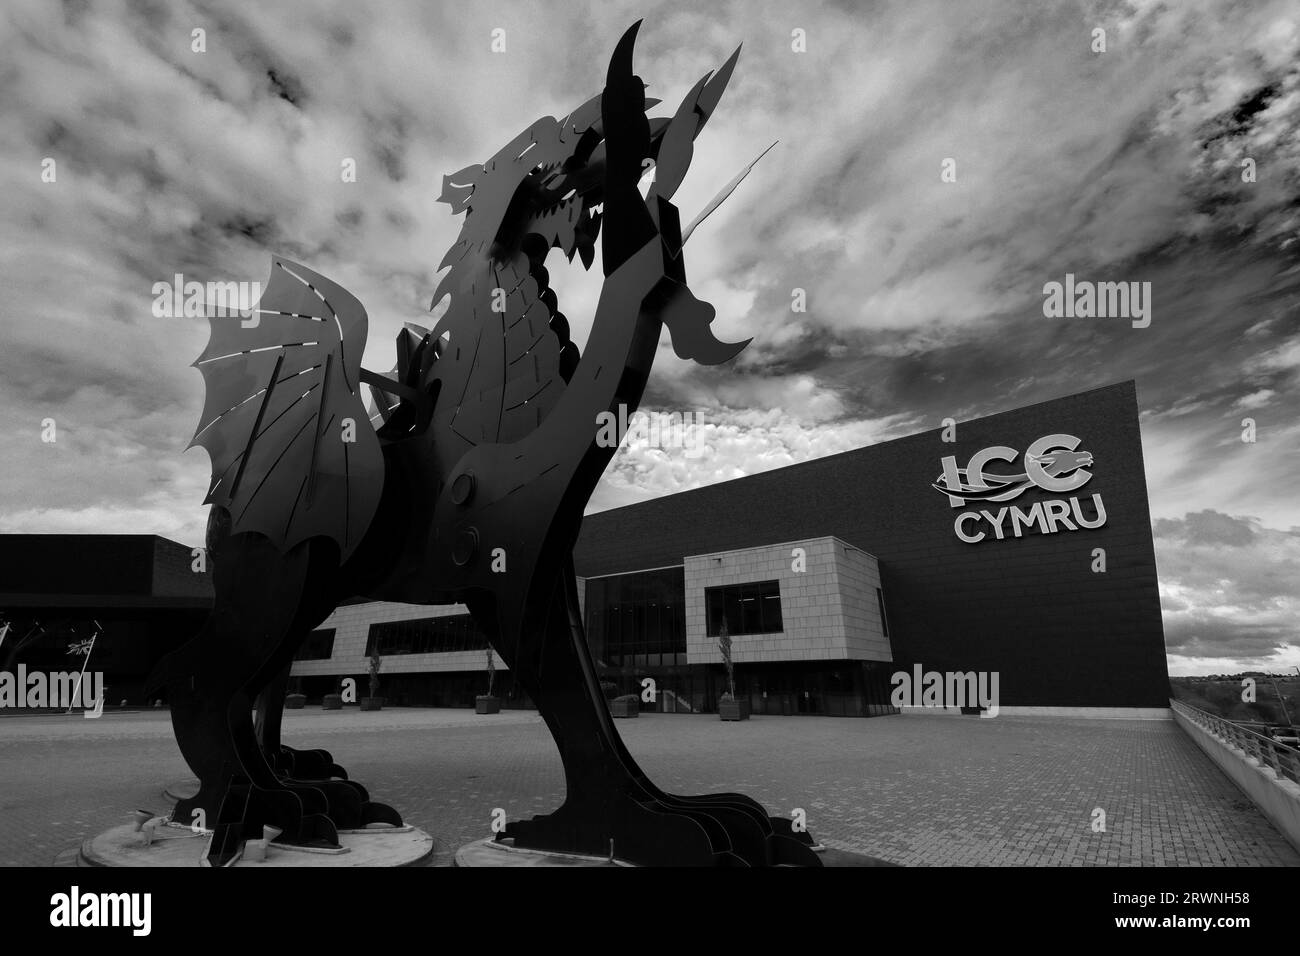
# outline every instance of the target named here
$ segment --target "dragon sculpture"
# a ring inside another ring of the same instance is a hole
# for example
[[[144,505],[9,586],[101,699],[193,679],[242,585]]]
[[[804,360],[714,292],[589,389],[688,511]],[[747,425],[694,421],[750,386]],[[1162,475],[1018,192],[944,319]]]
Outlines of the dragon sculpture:
[[[671,118],[648,118],[644,84],[631,70],[637,23],[624,34],[612,56],[604,91],[561,119],[542,117],[486,162],[445,177],[441,199],[466,218],[432,302],[451,301],[431,332],[409,324],[398,336],[396,370],[384,377],[360,368],[368,317],[357,299],[326,277],[277,257],[253,322],[212,320],[209,344],[195,364],[204,376],[207,397],[195,439],[213,461],[207,540],[217,594],[204,629],[159,664],[150,683],[167,689],[178,747],[201,783],[197,794],[176,804],[173,820],[213,820],[208,863],[225,866],[265,825],[280,829],[282,843],[336,847],[340,830],[403,823],[396,810],[374,801],[325,751],[288,749],[280,744],[281,709],[291,660],[308,633],[348,597],[421,604],[463,603],[539,710],[559,747],[567,798],[553,813],[511,822],[500,836],[520,847],[605,855],[642,865],[820,865],[811,837],[740,794],[676,797],[657,788],[638,767],[614,729],[585,640],[571,555],[585,506],[616,449],[596,443],[598,414],[637,408],[665,325],[677,356],[711,366],[729,360],[749,343],[721,343],[710,330],[715,310],[687,288],[682,251],[686,236],[671,198],[690,165],[694,140],[714,111],[740,52],[695,84]],[[548,282],[547,256],[555,248],[590,268],[599,237],[604,280],[589,340],[581,357]],[[746,168],[700,215],[708,215],[745,176]],[[651,162],[656,173],[646,195],[639,186]]]

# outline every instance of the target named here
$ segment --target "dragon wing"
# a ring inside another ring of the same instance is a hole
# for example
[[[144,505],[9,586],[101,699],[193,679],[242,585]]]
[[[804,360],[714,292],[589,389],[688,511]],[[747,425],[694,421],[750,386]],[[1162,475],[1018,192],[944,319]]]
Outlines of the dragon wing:
[[[288,260],[273,256],[271,276],[250,325],[236,318],[210,318],[211,333],[207,348],[194,364],[204,376],[206,395],[200,425],[191,443],[208,450],[214,475],[205,503],[222,506],[230,512],[232,533],[258,532],[285,551],[309,537],[323,536],[335,540],[345,560],[361,540],[375,512],[382,489],[384,464],[380,445],[361,396],[360,367],[368,326],[366,311],[355,297],[327,278]]]

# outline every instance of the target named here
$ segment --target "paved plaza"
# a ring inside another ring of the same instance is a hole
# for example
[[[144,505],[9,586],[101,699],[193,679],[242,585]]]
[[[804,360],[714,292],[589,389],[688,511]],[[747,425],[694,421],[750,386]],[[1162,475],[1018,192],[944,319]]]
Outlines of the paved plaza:
[[[617,722],[629,749],[659,786],[679,794],[744,791],[778,814],[804,808],[811,832],[826,844],[907,865],[1298,865],[1300,855],[1172,721],[909,715],[868,719],[765,717],[725,724],[714,716],[648,715]],[[293,747],[324,747],[380,800],[435,837],[438,864],[448,864],[457,846],[489,835],[492,809],[502,807],[511,818],[547,812],[563,798],[562,770],[548,731],[534,711],[480,717],[466,711],[397,709],[373,713],[308,711],[286,713],[284,740]],[[107,713],[97,721],[74,717],[9,717],[0,719],[0,865],[43,865],[67,861],[83,838],[123,822],[134,808],[165,810],[162,786],[189,778],[164,712]],[[1105,832],[1092,832],[1095,808],[1105,810]]]

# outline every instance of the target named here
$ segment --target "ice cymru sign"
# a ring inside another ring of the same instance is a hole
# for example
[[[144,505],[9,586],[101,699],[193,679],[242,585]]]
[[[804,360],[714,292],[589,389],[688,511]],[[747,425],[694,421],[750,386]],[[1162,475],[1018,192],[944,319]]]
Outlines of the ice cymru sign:
[[[1075,491],[1091,481],[1092,454],[1078,450],[1082,440],[1069,434],[1051,434],[1034,441],[1024,452],[1022,471],[1013,471],[1020,452],[1007,446],[990,446],[973,454],[964,468],[958,467],[955,455],[941,458],[942,472],[931,486],[948,496],[951,508],[964,508],[975,502],[1001,503],[1014,500],[1032,487],[1059,495]],[[995,509],[965,510],[954,519],[954,530],[960,541],[977,544],[991,535],[996,539],[1019,538],[1032,528],[1043,534],[1101,527],[1107,519],[1101,494],[1092,494],[1091,516],[1077,496],[1036,501],[1027,509],[1012,504]],[[1004,463],[1000,470],[988,471],[991,462]]]

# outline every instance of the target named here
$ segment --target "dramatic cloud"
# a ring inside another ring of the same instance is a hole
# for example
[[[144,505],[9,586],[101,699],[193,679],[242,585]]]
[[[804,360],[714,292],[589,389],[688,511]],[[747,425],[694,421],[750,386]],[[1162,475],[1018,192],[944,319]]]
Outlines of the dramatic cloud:
[[[1160,553],[1159,568],[1171,672],[1178,674],[1202,672],[1230,673],[1241,670],[1283,670],[1300,664],[1300,648],[1297,644],[1296,625],[1300,618],[1300,600],[1295,583],[1300,579],[1300,527],[1285,532],[1269,529],[1253,518],[1230,515],[1208,509],[1177,519],[1157,519],[1154,529]]]
[[[591,506],[598,509],[738,476],[1130,378],[1137,380],[1172,660],[1180,666],[1225,669],[1222,660],[1285,662],[1295,655],[1295,529],[1300,526],[1300,164],[1300,17],[1292,0],[1147,2],[827,3],[387,3],[375,8],[336,0],[308,5],[14,0],[0,12],[0,284],[0,448],[0,531],[159,532],[191,544],[202,541],[206,455],[186,448],[203,401],[200,377],[189,365],[207,340],[203,321],[153,317],[153,285],[178,273],[195,280],[264,280],[271,251],[301,260],[350,288],[372,317],[366,366],[388,370],[403,322],[427,323],[437,263],[461,224],[437,198],[445,174],[482,160],[543,113],[563,114],[599,89],[614,38],[643,16],[636,66],[668,113],[698,78],[744,41],[739,67],[675,200],[688,218],[764,147],[779,141],[735,194],[691,239],[686,258],[695,290],[717,307],[719,337],[755,340],[732,366],[706,370],[677,360],[664,339],[646,407],[700,416],[698,452],[633,443],[620,453]],[[1152,320],[1045,318],[1043,286],[1069,274],[1092,281],[1151,282]],[[588,335],[600,278],[556,267],[552,278],[579,345]],[[505,30],[505,53],[491,51],[492,30]],[[55,420],[57,442],[41,441],[45,420]],[[793,30],[805,31],[806,53],[792,50]],[[354,160],[356,183],[339,173]]]
[[[652,443],[653,432],[648,421],[644,436],[631,429],[592,501],[592,510],[603,510],[683,490],[786,466],[910,433],[914,424],[894,418],[875,421],[857,420],[810,427],[808,419],[781,411],[781,407],[755,402],[756,408],[738,410],[724,407],[685,413],[651,410],[647,416],[659,416],[659,442]],[[669,416],[691,414],[688,426],[677,429]]]

